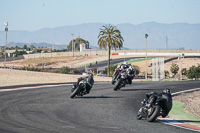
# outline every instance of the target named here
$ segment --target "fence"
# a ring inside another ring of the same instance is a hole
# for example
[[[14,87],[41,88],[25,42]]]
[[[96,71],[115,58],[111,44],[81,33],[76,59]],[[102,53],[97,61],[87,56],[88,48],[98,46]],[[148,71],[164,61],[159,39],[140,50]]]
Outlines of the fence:
[[[164,67],[164,58],[154,58],[156,59],[152,59],[152,81],[160,81],[160,80],[165,78]]]
[[[117,53],[124,53],[125,56],[127,52],[128,53],[146,53],[144,52],[151,53],[166,53],[164,54],[171,53],[195,53],[193,54],[199,53],[200,55],[200,50],[165,50],[149,49],[145,50],[143,49],[141,49],[136,50],[111,50],[111,54],[112,52],[114,56],[116,52]],[[7,61],[17,60],[31,58],[38,58],[45,57],[43,58],[50,57],[61,57],[72,56],[73,54],[72,52],[54,52],[50,53],[45,53],[29,54],[25,54],[17,57],[11,58],[13,57],[7,58]],[[78,51],[74,52],[74,57],[75,56],[88,56],[103,55],[107,55],[108,53],[108,51],[102,50],[94,50],[92,51],[86,51],[80,52]],[[4,61],[3,57],[1,60],[0,58],[0,62],[2,62]]]

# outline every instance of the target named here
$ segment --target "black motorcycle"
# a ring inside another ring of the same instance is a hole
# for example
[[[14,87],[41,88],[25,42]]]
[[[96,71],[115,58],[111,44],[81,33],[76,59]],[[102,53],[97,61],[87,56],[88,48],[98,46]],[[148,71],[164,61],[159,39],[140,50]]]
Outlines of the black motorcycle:
[[[116,77],[113,90],[115,91],[119,90],[123,87],[125,87],[125,86],[128,82],[127,78],[127,74],[125,70],[124,70],[120,72]]]
[[[127,69],[123,70],[119,71],[119,70],[114,73],[113,77],[112,84],[114,84],[114,89],[113,87],[114,91],[120,90],[123,86],[124,88],[126,84],[132,84],[132,81],[135,75],[134,72],[135,72],[134,69]]]
[[[137,115],[137,119],[139,120],[143,118],[146,118],[148,122],[152,122],[155,121],[158,116],[162,115],[165,111],[164,108],[165,110],[165,105],[167,100],[160,95],[159,95],[155,94],[157,95],[152,95],[148,98],[143,100],[145,101],[141,102],[142,103],[142,107],[139,110]]]
[[[78,83],[79,84],[74,84],[72,88],[70,98],[73,98],[77,96],[81,96],[81,97],[86,94],[87,94],[86,91],[87,93],[87,88],[90,88],[91,89],[94,83],[93,76],[93,74],[89,74],[89,76],[86,80],[86,78],[82,78]]]
[[[83,96],[84,95],[83,91],[84,93],[86,89],[86,83],[88,83],[84,80],[80,81],[79,83],[74,90],[72,90],[70,97],[70,98],[74,98],[76,96]]]

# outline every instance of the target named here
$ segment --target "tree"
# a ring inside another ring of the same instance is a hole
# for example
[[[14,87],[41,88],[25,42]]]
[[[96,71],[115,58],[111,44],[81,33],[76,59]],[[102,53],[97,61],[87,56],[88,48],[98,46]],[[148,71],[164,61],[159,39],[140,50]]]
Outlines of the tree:
[[[64,66],[60,69],[60,73],[64,74],[68,74],[70,72],[70,68],[68,66]]]
[[[182,70],[182,75],[186,75],[187,74],[187,70],[188,69],[184,68]]]
[[[24,51],[20,51],[16,50],[16,51],[11,54],[14,54],[16,58],[18,56],[20,55],[27,54],[27,52],[23,50]]]
[[[164,69],[165,77],[165,78],[169,78],[169,71],[165,70]]]
[[[190,79],[196,78],[194,79],[197,80],[200,78],[200,67],[199,63],[197,67],[195,66],[190,67],[186,74],[186,76]]]
[[[75,50],[80,50],[80,44],[83,43],[87,45],[89,45],[89,42],[88,41],[81,38],[75,38],[77,39],[73,39],[73,42],[75,46]],[[72,50],[72,40],[71,40],[67,47],[67,50],[70,51]]]
[[[108,48],[108,62],[107,67],[108,69],[107,74],[109,77],[110,73],[110,50],[113,48],[121,48],[123,45],[123,41],[124,41],[121,35],[121,33],[117,28],[116,26],[113,26],[109,24],[110,25],[106,25],[102,26],[103,28],[102,30],[101,28],[98,36],[99,40],[98,38],[98,44],[101,49],[103,48],[106,49]]]
[[[179,70],[179,66],[177,64],[173,63],[171,66],[170,70],[175,76],[177,74]]]
[[[27,49],[28,48],[26,44],[25,46],[24,44],[23,49]]]
[[[33,45],[30,46],[31,51],[36,47]]]

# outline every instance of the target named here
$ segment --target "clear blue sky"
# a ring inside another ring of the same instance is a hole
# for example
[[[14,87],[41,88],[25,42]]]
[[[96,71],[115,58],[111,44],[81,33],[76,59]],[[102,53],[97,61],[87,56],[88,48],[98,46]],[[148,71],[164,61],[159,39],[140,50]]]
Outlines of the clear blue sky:
[[[24,30],[33,31],[44,28],[50,28],[69,25],[75,25],[85,23],[99,22],[104,23],[118,24],[123,23],[140,24],[146,22],[152,22],[152,21],[160,23],[188,23],[192,24],[196,23],[200,23],[200,0],[0,0],[0,31],[4,30],[4,21],[8,21],[9,25],[9,30]]]

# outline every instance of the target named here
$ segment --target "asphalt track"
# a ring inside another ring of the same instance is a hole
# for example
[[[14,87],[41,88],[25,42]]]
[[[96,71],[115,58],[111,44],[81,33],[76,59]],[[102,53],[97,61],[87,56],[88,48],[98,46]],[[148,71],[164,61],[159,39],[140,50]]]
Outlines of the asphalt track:
[[[153,91],[160,92],[163,88],[167,87],[171,89],[172,93],[179,91],[195,88],[199,88],[200,84],[200,81],[186,81],[182,82],[133,82],[133,85],[127,86],[120,91],[113,91],[111,83],[95,83],[91,91],[91,93],[80,98],[70,99],[70,86],[64,85],[66,86],[49,87],[33,89],[12,91],[0,92],[0,133],[76,133],[146,133],[192,133],[192,131],[168,125],[157,121],[150,123],[145,120],[137,120],[136,117],[137,112],[140,107],[140,102],[145,98],[145,93]]]
[[[111,59],[110,61],[111,66],[112,65],[126,61],[133,59],[143,58],[145,57],[128,57],[126,58]],[[96,63],[98,64],[94,63],[90,66],[87,66],[87,68],[92,68],[103,67],[107,66],[108,61],[107,60],[103,61],[101,61]],[[80,68],[85,68],[85,66],[81,66],[83,67],[77,67]]]

